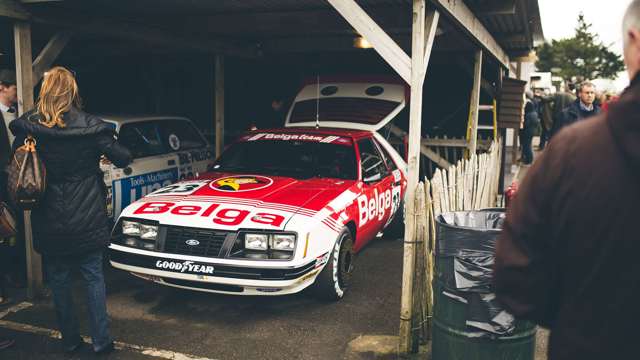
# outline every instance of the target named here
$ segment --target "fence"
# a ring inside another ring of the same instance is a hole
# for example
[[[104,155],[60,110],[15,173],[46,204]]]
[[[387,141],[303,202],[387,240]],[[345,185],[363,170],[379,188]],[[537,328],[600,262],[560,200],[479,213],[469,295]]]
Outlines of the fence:
[[[423,144],[427,146],[442,159],[451,164],[456,164],[464,159],[468,144],[465,138],[461,138],[449,137],[445,136],[425,137],[423,140]],[[428,178],[433,178],[437,169],[442,167],[438,163],[427,157],[423,157],[423,164],[424,168],[423,172]],[[488,151],[493,141],[492,137],[485,134],[478,134],[478,139],[477,146],[479,151]]]
[[[431,179],[419,184],[416,192],[415,213],[417,229],[415,243],[415,275],[412,292],[412,329],[410,345],[416,351],[419,343],[425,343],[430,339],[431,329],[431,320],[433,313],[433,301],[432,284],[434,272],[434,254],[436,243],[435,219],[440,213],[495,207],[497,203],[501,161],[502,156],[500,142],[495,140],[489,147],[488,152],[478,155],[473,155],[468,159],[458,160],[456,164],[446,169],[437,169]]]

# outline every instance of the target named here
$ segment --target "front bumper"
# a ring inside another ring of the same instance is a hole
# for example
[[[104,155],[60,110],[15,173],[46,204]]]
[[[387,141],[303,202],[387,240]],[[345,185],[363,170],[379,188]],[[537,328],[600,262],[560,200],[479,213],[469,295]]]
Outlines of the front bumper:
[[[216,262],[211,259],[141,250],[115,244],[111,244],[109,248],[111,265],[116,268],[127,271],[142,278],[166,285],[181,288],[210,292],[240,295],[282,295],[296,293],[311,285],[324,264],[317,259],[300,266],[287,266],[283,264],[277,267],[253,267],[249,265],[232,264]],[[242,263],[251,263],[243,259]]]

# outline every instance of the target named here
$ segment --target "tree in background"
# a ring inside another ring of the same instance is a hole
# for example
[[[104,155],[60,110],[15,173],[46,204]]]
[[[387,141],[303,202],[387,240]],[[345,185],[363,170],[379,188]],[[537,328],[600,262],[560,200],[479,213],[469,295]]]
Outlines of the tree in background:
[[[536,64],[538,71],[551,72],[569,81],[576,79],[580,81],[587,79],[616,79],[619,72],[624,71],[624,64],[621,56],[609,50],[609,46],[604,45],[597,35],[591,31],[592,24],[586,22],[582,13],[578,17],[578,24],[575,30],[575,34],[572,38],[553,40],[550,44],[546,43],[537,49],[538,60]]]

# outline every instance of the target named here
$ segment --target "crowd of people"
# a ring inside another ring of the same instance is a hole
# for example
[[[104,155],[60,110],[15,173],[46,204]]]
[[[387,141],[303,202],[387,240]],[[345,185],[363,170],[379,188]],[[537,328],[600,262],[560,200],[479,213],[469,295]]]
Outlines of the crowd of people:
[[[519,136],[521,144],[521,164],[529,165],[534,161],[533,140],[538,132],[540,137],[539,150],[543,150],[552,137],[565,127],[581,120],[597,115],[603,111],[607,111],[611,103],[617,101],[619,97],[609,92],[598,92],[595,83],[588,81],[583,81],[576,86],[572,83],[567,83],[565,88],[552,94],[548,94],[548,89],[534,88],[532,92],[527,92],[525,96],[524,118]]]
[[[595,87],[590,83],[583,83],[578,89],[578,98],[561,111],[551,127],[551,141],[530,168],[508,210],[502,233],[497,241],[493,280],[497,299],[516,317],[533,321],[550,329],[549,356],[550,360],[579,359],[634,359],[639,357],[633,339],[640,316],[640,308],[636,302],[640,295],[640,264],[636,256],[640,251],[640,237],[635,227],[639,212],[637,206],[640,201],[640,80],[640,0],[633,0],[628,8],[623,21],[624,57],[631,83],[617,101],[607,104],[606,112],[595,102]]]

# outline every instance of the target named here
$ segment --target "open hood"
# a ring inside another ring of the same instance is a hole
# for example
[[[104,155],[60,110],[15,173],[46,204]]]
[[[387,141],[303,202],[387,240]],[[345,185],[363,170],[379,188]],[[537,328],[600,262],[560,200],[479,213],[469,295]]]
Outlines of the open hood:
[[[363,82],[338,81],[333,82],[307,83],[297,95],[289,112],[285,123],[285,127],[315,127],[317,118],[320,127],[340,128],[375,131],[383,127],[393,119],[407,104],[406,88],[403,84],[395,82]]]

